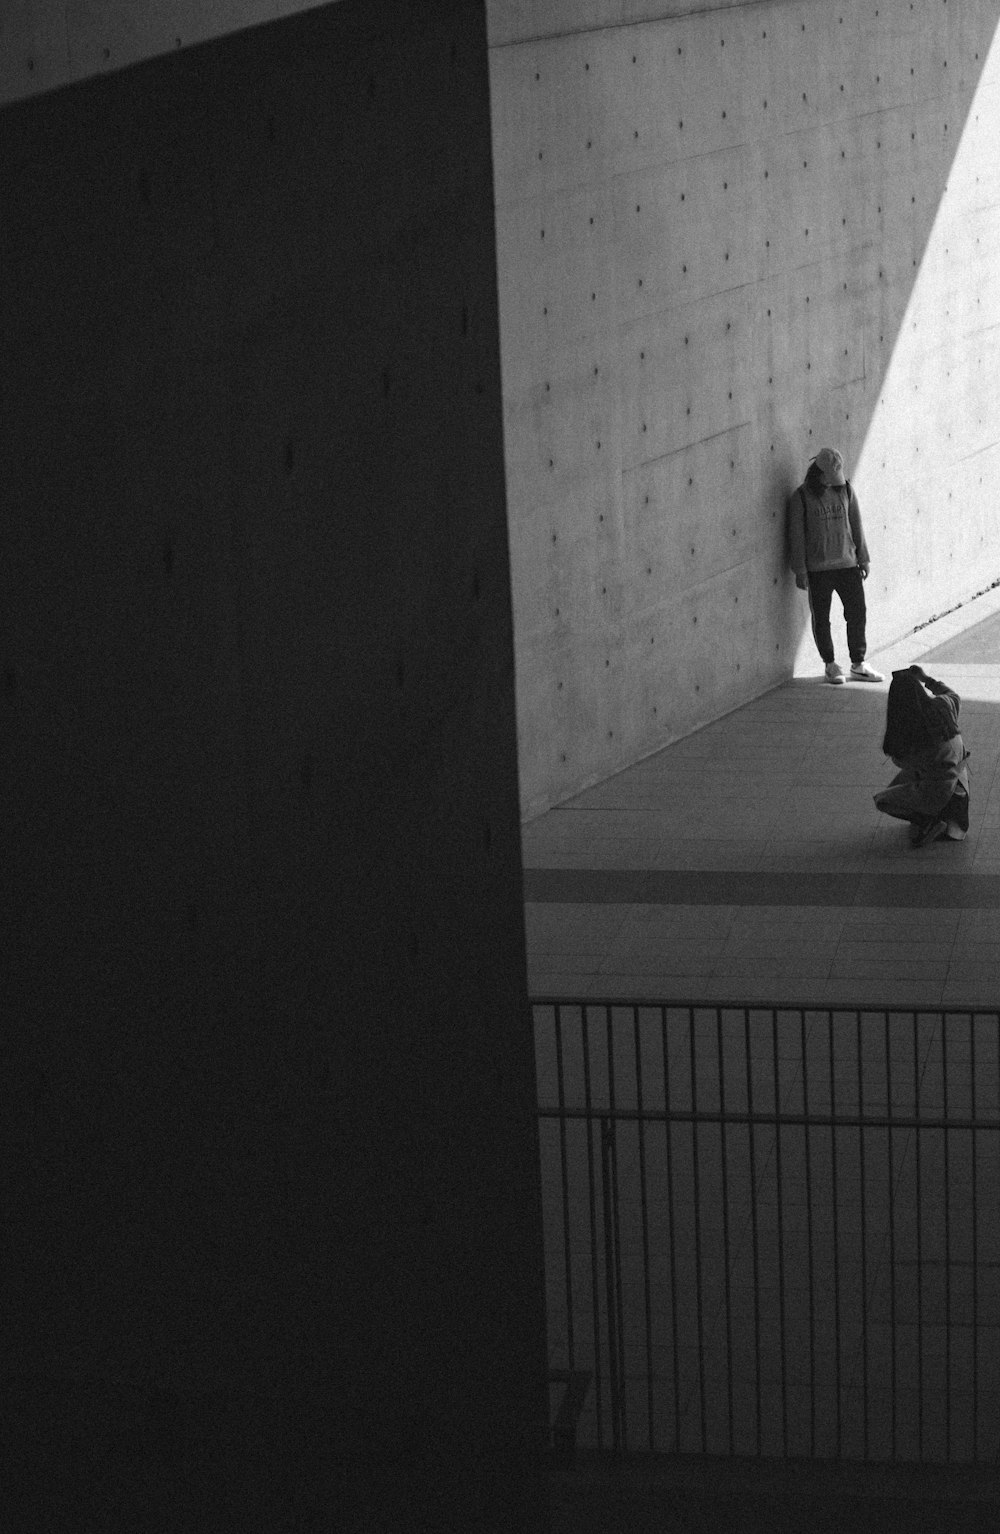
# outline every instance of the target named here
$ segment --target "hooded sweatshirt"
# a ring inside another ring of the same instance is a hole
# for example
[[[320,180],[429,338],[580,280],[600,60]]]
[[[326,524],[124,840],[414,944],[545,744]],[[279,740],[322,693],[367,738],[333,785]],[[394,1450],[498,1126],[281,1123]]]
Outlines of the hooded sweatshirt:
[[[789,557],[792,570],[798,576],[810,572],[868,566],[870,561],[863,531],[857,498],[851,486],[840,487],[826,486],[813,491],[804,483],[792,494],[788,506]]]

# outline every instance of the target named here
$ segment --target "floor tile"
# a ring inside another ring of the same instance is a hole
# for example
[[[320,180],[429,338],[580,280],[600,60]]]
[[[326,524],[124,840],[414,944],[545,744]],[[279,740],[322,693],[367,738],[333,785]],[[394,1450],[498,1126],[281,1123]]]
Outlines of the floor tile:
[[[888,909],[856,907],[848,913],[843,928],[843,941],[861,943],[891,941],[897,938],[914,943],[947,941],[957,942],[961,917],[974,914],[944,908]],[[995,914],[998,932],[1000,932],[1000,910]],[[991,917],[995,913],[981,913]]]
[[[824,906],[818,910],[814,907],[759,904],[733,908],[732,936],[744,936],[765,934],[792,935],[798,941],[808,941],[814,934],[829,938],[839,935],[852,916],[851,906]]]
[[[963,954],[954,958],[949,965],[948,980],[958,983],[986,982],[1000,993],[1000,955],[983,959]]]
[[[832,973],[833,956],[829,951],[808,947],[795,954],[782,955],[771,953],[760,953],[755,955],[737,954],[727,951],[718,964],[716,971],[717,976],[725,975],[737,982],[747,978],[763,980],[770,977],[788,979],[798,978],[809,981],[824,980]]]
[[[878,1006],[887,1008],[921,1006],[936,1007],[942,1004],[944,980],[902,978],[876,974],[872,976],[859,977],[855,975],[832,977],[825,985],[821,999],[827,1003],[842,1003],[852,1006]]]
[[[542,851],[526,852],[521,859],[525,870],[548,869],[644,870],[659,866],[655,842],[633,842],[610,839],[595,839],[587,844],[576,847],[566,846],[547,852]]]
[[[592,974],[584,974],[578,971],[572,972],[555,971],[534,967],[529,961],[528,970],[529,992],[533,998],[582,998],[604,994],[598,978]]]
[[[592,986],[589,994],[614,999],[626,996],[630,999],[646,998],[657,1002],[669,996],[675,1003],[691,1001],[730,999],[730,988],[701,971],[691,974],[657,971],[638,974],[628,971],[623,974],[602,971],[597,978],[597,987]]]
[[[761,867],[765,856],[765,844],[759,839],[728,840],[723,838],[709,840],[677,836],[664,839],[649,858],[646,867],[664,870],[680,870],[689,869],[705,871],[722,870],[747,871]]]
[[[924,962],[945,963],[952,959],[953,941],[935,941],[929,936],[917,941],[891,939],[855,941],[845,935],[841,940],[836,953],[838,965],[863,964],[869,966],[884,962],[894,967],[919,964]]]
[[[632,944],[653,944],[658,941],[701,940],[721,945],[729,934],[738,909],[731,906],[634,905],[625,908],[626,916],[610,952],[624,952]]]
[[[764,957],[794,960],[808,954],[810,960],[822,960],[828,967],[839,950],[840,940],[836,934],[821,930],[809,930],[808,941],[803,941],[801,928],[787,926],[782,929],[732,930],[724,946],[723,955],[727,963],[733,959],[750,960]]]
[[[546,950],[530,951],[528,961],[529,975],[539,972],[552,976],[564,976],[563,983],[568,983],[580,977],[598,975],[604,961],[601,954],[581,952],[553,953]]]
[[[1000,943],[1000,909],[964,909],[957,913],[957,932],[960,940],[966,937],[979,941],[994,939]]]
[[[784,841],[775,841],[759,856],[757,866],[768,871],[824,871],[833,873],[860,872],[866,865],[866,847],[856,844],[846,846],[833,840],[804,842],[798,839]]]
[[[949,963],[948,958],[934,959],[893,958],[884,955],[876,958],[859,957],[856,950],[845,954],[838,953],[833,960],[830,972],[831,979],[907,981],[911,980],[944,981],[948,973]]]
[[[644,944],[634,945],[619,953],[612,953],[600,963],[600,972],[606,974],[625,974],[639,976],[653,973],[663,975],[713,975],[717,969],[721,946],[694,942]]]
[[[1000,950],[995,939],[979,940],[960,936],[956,938],[950,957],[953,969],[957,975],[963,973],[967,964],[1000,965]]]
[[[543,941],[555,936],[573,943],[595,941],[607,943],[615,937],[628,917],[628,909],[618,905],[571,903],[528,903],[525,907],[526,932],[529,944],[534,940]]]

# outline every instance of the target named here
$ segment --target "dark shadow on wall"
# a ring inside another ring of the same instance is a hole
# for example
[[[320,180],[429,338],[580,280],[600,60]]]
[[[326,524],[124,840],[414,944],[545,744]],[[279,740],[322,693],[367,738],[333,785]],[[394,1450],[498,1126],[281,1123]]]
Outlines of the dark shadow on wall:
[[[2,863],[3,1206],[9,1266],[0,1522],[29,1534],[460,1530],[541,1528],[545,1369],[532,1046],[525,987],[486,52],[481,6],[462,0],[422,7],[350,0],[23,103],[0,116],[3,552],[0,564],[3,851]]]

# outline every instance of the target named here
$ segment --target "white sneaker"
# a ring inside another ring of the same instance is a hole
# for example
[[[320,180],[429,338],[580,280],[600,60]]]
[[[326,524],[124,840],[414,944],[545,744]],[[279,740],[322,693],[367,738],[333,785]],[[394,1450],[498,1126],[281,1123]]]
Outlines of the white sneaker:
[[[948,839],[959,841],[963,840],[967,837],[967,832],[963,830],[957,825],[949,822],[946,834]]]
[[[879,682],[884,681],[884,676],[864,661],[858,664],[851,664],[850,675],[852,679],[871,682]]]
[[[827,681],[833,684],[844,684],[846,679],[842,667],[834,661],[825,665],[825,673]]]

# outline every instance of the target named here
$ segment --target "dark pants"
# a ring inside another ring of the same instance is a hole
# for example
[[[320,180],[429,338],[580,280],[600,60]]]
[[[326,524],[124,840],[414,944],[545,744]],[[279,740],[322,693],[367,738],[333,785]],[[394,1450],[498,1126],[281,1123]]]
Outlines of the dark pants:
[[[835,659],[830,622],[830,612],[833,593],[837,592],[842,602],[846,623],[849,654],[852,664],[860,664],[864,659],[866,651],[866,608],[863,579],[859,566],[847,568],[812,572],[808,573],[810,607],[814,640],[824,663],[829,664]]]

